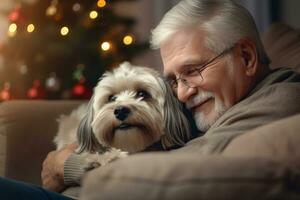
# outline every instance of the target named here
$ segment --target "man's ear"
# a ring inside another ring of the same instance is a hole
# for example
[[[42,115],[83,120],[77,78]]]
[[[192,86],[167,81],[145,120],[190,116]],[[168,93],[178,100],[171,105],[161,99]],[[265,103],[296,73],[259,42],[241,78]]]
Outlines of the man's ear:
[[[248,76],[252,76],[256,74],[258,65],[258,54],[256,46],[254,42],[254,41],[249,38],[243,38],[237,42],[237,53],[241,59],[241,63],[244,67],[245,70],[245,74]]]

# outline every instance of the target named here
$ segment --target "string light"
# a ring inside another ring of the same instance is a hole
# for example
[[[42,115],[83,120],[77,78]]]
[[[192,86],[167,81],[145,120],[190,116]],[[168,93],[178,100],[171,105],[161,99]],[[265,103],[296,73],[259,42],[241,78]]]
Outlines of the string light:
[[[104,0],[98,0],[97,5],[98,7],[102,8],[106,6],[106,1]]]
[[[12,11],[9,15],[9,19],[12,21],[17,21],[18,20],[20,15],[18,10],[16,10]]]
[[[91,11],[89,15],[91,19],[96,19],[98,16],[98,12],[94,10],[92,11]]]
[[[72,8],[74,12],[76,12],[80,11],[81,7],[82,6],[78,3],[75,3]]]
[[[8,32],[8,36],[12,37],[16,35],[17,31],[17,25],[14,23],[12,23],[9,27]]]
[[[35,30],[35,26],[33,24],[29,24],[27,27],[27,32],[31,33]]]
[[[23,75],[27,74],[28,70],[28,68],[26,64],[22,64],[19,69],[20,73]]]
[[[110,43],[108,42],[103,42],[101,45],[101,49],[104,51],[108,51],[111,47]]]
[[[57,7],[58,1],[57,0],[53,0],[51,3],[51,5],[47,8],[46,13],[47,16],[54,16],[57,12]]]
[[[30,88],[27,92],[27,96],[30,98],[35,99],[33,98],[37,98],[38,94],[38,92],[36,88]]]
[[[47,8],[46,13],[47,16],[52,16],[56,14],[57,10],[56,6],[55,5],[51,5]]]
[[[43,99],[45,97],[45,93],[42,88],[41,85],[40,80],[34,80],[33,83],[32,87],[27,91],[27,97],[30,99]]]
[[[50,91],[54,92],[59,91],[60,87],[60,82],[57,76],[56,77],[56,73],[52,72],[46,80],[45,84],[47,89]]]
[[[66,36],[69,32],[69,28],[65,26],[63,27],[62,27],[60,32],[62,36]]]
[[[73,88],[73,92],[72,90],[73,95],[78,96],[80,96],[84,94],[86,90],[86,88],[81,84],[80,83],[76,84]]]
[[[11,87],[9,82],[5,82],[4,84],[4,88],[3,89],[0,93],[0,100],[5,101],[10,100],[11,98],[10,89]]]
[[[131,35],[127,35],[123,38],[123,42],[125,45],[129,45],[133,43],[133,37]]]

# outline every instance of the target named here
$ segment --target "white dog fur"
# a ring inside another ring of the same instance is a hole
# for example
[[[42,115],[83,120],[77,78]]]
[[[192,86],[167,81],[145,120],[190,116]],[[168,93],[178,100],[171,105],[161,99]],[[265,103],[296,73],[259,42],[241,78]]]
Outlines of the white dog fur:
[[[101,78],[94,90],[94,94],[89,103],[82,105],[67,116],[62,116],[59,120],[59,130],[54,140],[59,150],[68,144],[75,143],[79,145],[77,153],[85,153],[91,165],[96,163],[99,165],[103,165],[116,159],[126,157],[127,153],[133,153],[141,151],[152,145],[160,140],[163,147],[167,149],[175,145],[180,147],[191,138],[190,127],[188,120],[182,110],[182,106],[172,92],[170,87],[159,73],[152,69],[144,67],[134,66],[127,62],[125,62],[111,72],[106,72]]]

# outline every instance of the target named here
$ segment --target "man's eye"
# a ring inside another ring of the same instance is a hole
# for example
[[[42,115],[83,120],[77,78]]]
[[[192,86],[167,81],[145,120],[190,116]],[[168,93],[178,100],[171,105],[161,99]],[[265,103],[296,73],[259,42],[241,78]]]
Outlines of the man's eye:
[[[137,92],[136,97],[137,98],[142,98],[142,100],[143,100],[147,99],[151,97],[149,93],[148,92],[144,90],[141,90]]]
[[[116,96],[112,95],[111,94],[108,98],[108,102],[114,102],[116,100]]]
[[[173,88],[177,88],[178,87],[178,83],[177,80],[173,79],[169,80],[168,81],[169,85]]]
[[[194,76],[200,74],[198,73],[199,69],[200,68],[192,68],[188,70],[186,70],[183,74],[183,76]]]

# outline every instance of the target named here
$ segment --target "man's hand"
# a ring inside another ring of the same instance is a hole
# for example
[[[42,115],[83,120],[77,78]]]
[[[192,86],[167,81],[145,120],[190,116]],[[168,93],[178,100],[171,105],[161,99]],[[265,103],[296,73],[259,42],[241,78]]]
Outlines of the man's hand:
[[[78,145],[75,144],[71,144],[58,151],[53,151],[48,154],[44,162],[43,163],[41,175],[43,187],[56,192],[60,192],[64,190],[65,189],[64,180],[64,164],[68,157],[72,154],[73,154]]]

